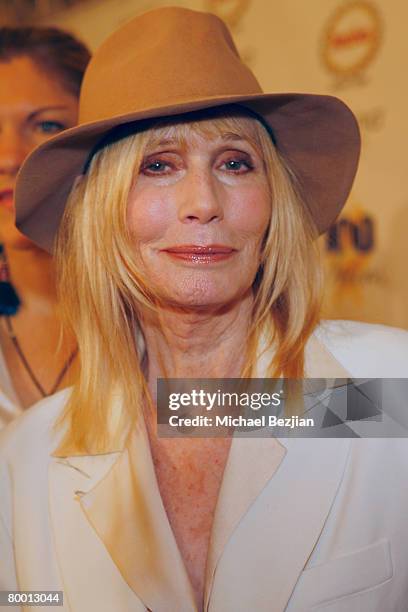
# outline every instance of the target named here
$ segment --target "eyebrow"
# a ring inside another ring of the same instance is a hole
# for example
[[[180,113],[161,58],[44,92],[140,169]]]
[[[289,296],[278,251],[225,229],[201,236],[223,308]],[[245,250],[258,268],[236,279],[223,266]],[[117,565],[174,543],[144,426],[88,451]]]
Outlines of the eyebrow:
[[[228,132],[221,135],[222,140],[244,141],[246,142],[248,142],[248,139],[238,134],[230,132]]]
[[[56,105],[54,106],[49,106],[41,107],[37,109],[29,114],[28,119],[32,119],[36,117],[38,115],[42,113],[47,111],[60,110],[67,110],[68,107],[64,105]]]

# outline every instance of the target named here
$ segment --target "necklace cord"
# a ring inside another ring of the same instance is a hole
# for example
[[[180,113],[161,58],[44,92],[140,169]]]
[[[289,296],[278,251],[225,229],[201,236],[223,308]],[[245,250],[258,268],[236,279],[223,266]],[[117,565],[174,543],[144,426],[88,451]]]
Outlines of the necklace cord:
[[[5,317],[8,333],[22,364],[34,385],[43,397],[46,397],[55,393],[76,356],[79,349],[75,349],[69,356],[58,375],[52,387],[48,393],[41,384],[32,369],[22,349],[15,332],[10,317],[6,315]]]

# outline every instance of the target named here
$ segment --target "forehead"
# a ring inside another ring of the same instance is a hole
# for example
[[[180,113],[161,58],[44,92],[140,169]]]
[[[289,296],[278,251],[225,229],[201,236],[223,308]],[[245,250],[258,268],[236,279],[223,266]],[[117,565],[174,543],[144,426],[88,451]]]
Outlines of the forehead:
[[[73,97],[62,89],[57,79],[38,68],[31,58],[24,56],[15,58],[6,62],[0,62],[0,107],[7,108],[30,106],[55,105],[70,101],[72,103]]]

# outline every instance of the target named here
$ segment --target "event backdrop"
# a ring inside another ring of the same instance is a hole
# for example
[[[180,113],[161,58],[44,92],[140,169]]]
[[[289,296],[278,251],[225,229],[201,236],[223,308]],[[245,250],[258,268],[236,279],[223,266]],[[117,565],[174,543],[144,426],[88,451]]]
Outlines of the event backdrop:
[[[47,18],[47,22],[67,28],[78,34],[94,48],[115,28],[135,15],[155,7],[168,4],[211,11],[223,17],[232,30],[243,58],[251,65],[265,91],[300,91],[329,94],[341,97],[351,106],[359,120],[363,141],[361,164],[355,184],[342,216],[320,242],[326,271],[325,316],[332,318],[344,318],[383,323],[408,328],[408,235],[408,201],[406,136],[408,141],[408,89],[403,62],[408,50],[408,38],[405,32],[408,9],[405,0],[290,0],[196,0],[163,2],[156,0],[88,0]]]

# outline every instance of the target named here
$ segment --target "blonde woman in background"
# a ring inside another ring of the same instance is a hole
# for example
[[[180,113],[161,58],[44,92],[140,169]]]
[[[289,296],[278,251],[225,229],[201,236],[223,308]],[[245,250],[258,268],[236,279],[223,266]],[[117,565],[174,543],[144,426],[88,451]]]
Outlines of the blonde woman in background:
[[[17,173],[26,156],[37,146],[52,136],[76,124],[78,116],[78,97],[83,74],[90,56],[85,46],[69,34],[58,29],[33,27],[22,28],[2,27],[0,31],[0,240],[1,244],[0,268],[0,427],[22,412],[25,408],[69,383],[73,372],[76,345],[74,339],[66,336],[62,347],[58,348],[61,331],[61,323],[58,315],[54,265],[51,256],[16,229],[14,218],[14,192]],[[52,166],[43,169],[47,173],[52,172]]]
[[[138,17],[111,36],[97,52],[86,73],[81,94],[81,124],[36,149],[25,165],[16,190],[19,228],[45,249],[52,249],[55,234],[62,304],[68,321],[78,339],[82,370],[74,387],[44,401],[15,422],[0,437],[0,465],[0,590],[64,590],[63,611],[244,612],[305,612],[311,609],[332,612],[405,612],[408,589],[408,533],[406,528],[408,447],[405,440],[244,438],[159,438],[156,428],[156,380],[164,374],[170,378],[257,377],[403,376],[407,374],[408,336],[403,331],[355,323],[319,324],[320,282],[314,240],[335,218],[346,200],[355,174],[359,152],[359,132],[352,112],[336,98],[303,94],[263,94],[254,76],[241,62],[225,24],[213,15],[177,8],[162,8]],[[52,163],[52,177],[40,170]]]

